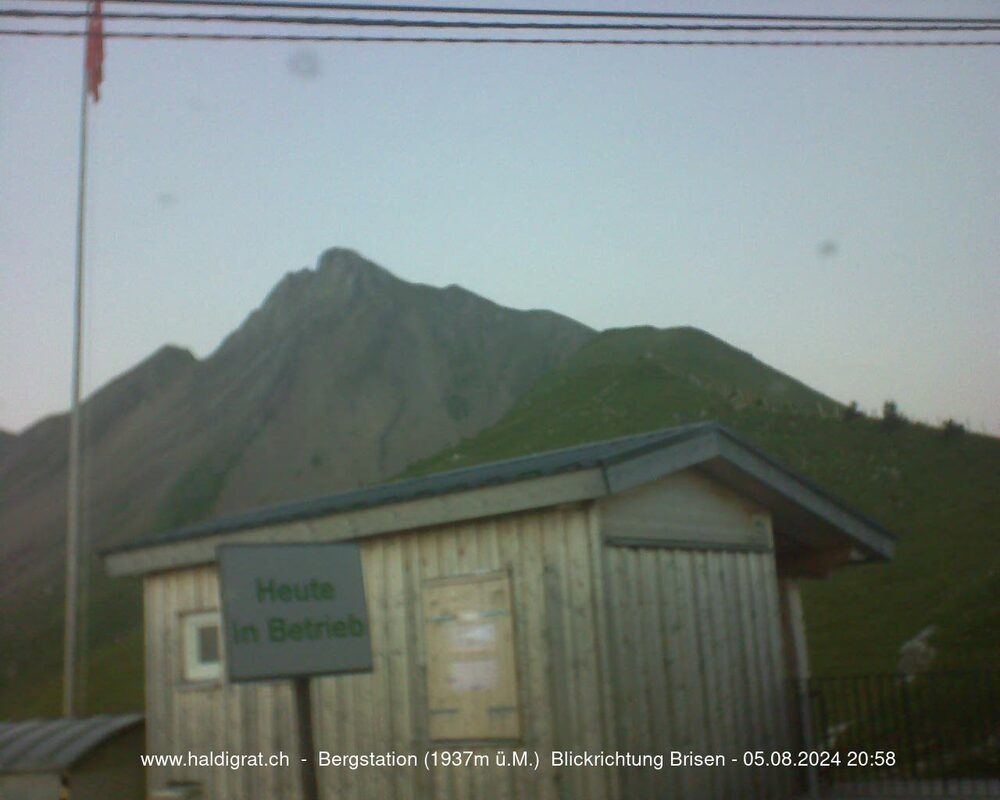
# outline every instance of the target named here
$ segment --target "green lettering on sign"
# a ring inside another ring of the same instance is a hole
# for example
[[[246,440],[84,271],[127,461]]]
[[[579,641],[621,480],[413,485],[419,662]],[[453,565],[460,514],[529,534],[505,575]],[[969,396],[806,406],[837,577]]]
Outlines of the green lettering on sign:
[[[281,617],[268,618],[267,626],[268,640],[272,643],[282,643],[334,638],[363,637],[366,632],[366,624],[352,613],[345,618],[305,618],[293,620]],[[237,645],[257,643],[258,638],[255,630],[247,635],[246,629],[252,626],[246,626],[238,632],[235,641]]]
[[[334,585],[328,581],[313,579],[299,583],[285,583],[277,582],[272,578],[265,580],[258,577],[256,581],[256,595],[258,603],[271,602],[312,602],[333,600],[336,594]]]

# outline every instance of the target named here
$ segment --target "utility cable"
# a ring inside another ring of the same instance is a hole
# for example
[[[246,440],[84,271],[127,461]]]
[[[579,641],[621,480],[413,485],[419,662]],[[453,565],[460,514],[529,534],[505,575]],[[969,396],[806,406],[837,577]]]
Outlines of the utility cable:
[[[526,45],[635,46],[688,47],[836,47],[860,48],[867,47],[892,48],[921,47],[985,47],[1000,46],[1000,40],[752,40],[729,39],[699,40],[527,38],[470,37],[405,37],[324,35],[195,33],[171,32],[104,32],[105,39],[162,40],[313,42],[409,44]],[[0,29],[0,37],[53,38],[81,38],[87,35],[85,31],[59,30]]]
[[[543,30],[552,31],[575,30],[602,31],[672,31],[753,32],[760,31],[789,33],[800,32],[970,32],[1000,30],[1000,22],[971,25],[904,25],[870,24],[857,25],[753,24],[669,23],[515,22],[349,17],[283,15],[194,14],[174,14],[159,12],[103,12],[102,19],[123,21],[134,20],[164,22],[221,22],[243,24],[284,24],[322,26],[496,30]],[[21,9],[1,9],[0,17],[24,19],[81,19],[90,16],[87,11],[44,11]]]
[[[289,2],[277,2],[273,0],[104,0],[104,2],[131,5],[195,6],[202,7],[252,8],[278,10],[315,10],[375,13],[417,13],[455,15],[617,18],[674,20],[688,20],[826,23],[921,24],[934,25],[943,24],[968,25],[1000,23],[1000,18],[812,15],[753,14],[666,12],[624,10],[500,8],[496,7],[387,4],[319,2],[315,0],[293,0]],[[66,2],[66,0],[33,0],[33,2]]]

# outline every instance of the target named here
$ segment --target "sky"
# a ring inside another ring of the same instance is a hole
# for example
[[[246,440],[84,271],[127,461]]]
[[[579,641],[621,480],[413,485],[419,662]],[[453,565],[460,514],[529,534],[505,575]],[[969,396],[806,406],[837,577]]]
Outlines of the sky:
[[[328,246],[352,247],[406,280],[442,286],[456,283],[508,306],[553,309],[599,329],[637,325],[700,327],[838,400],[875,410],[892,398],[905,414],[932,423],[951,417],[1000,435],[1000,91],[1000,49],[719,49],[423,46],[159,42],[108,41],[101,101],[91,106],[88,131],[84,390],[91,391],[169,342],[205,357],[258,305],[283,274],[311,265]],[[0,43],[0,428],[15,432],[69,405],[81,40],[2,39]],[[891,2],[838,2],[837,13],[996,15],[992,2]],[[630,9],[830,13],[827,3],[691,1],[684,5],[631,1]],[[546,7],[614,7],[608,1],[580,0]]]

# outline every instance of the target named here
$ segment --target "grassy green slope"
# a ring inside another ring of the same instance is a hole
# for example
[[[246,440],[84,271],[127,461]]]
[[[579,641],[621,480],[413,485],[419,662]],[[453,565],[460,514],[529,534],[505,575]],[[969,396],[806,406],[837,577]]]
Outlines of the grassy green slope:
[[[897,557],[892,563],[845,569],[826,581],[807,581],[804,594],[814,670],[824,674],[894,670],[901,644],[928,625],[936,625],[941,667],[995,666],[1000,650],[1000,547],[1000,440],[968,434],[947,438],[939,430],[910,423],[889,431],[879,421],[862,418],[844,422],[838,405],[711,336],[692,329],[657,330],[645,328],[606,332],[585,346],[569,362],[540,381],[496,426],[412,468],[409,476],[704,419],[716,419],[881,522],[900,535]]]

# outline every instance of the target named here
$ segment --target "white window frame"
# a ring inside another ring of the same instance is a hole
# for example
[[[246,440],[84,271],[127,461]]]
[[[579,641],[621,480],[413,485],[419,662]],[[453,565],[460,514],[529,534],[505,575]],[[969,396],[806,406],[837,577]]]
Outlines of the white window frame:
[[[183,614],[181,618],[182,638],[182,656],[183,678],[186,682],[202,682],[221,681],[223,661],[221,615],[218,610]],[[199,659],[199,632],[207,626],[214,626],[218,629],[219,644],[219,660],[215,662],[204,662]]]

